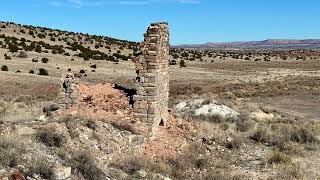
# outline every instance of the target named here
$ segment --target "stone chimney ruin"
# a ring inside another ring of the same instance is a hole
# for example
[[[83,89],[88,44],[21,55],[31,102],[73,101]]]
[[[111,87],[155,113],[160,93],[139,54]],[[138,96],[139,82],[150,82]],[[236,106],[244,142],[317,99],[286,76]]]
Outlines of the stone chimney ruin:
[[[137,95],[134,96],[134,110],[136,118],[142,119],[142,122],[147,123],[150,128],[150,132],[154,132],[155,128],[159,126],[164,126],[168,117],[169,84],[169,76],[168,72],[169,60],[169,33],[168,24],[164,22],[159,23],[154,23],[150,25],[147,31],[144,35],[144,40],[141,45],[142,54],[135,60],[136,70],[137,78],[136,76]]]

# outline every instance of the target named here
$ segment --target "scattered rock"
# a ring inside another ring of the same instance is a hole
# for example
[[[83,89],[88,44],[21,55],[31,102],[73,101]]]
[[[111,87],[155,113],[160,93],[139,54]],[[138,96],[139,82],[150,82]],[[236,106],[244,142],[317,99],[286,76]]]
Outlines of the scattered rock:
[[[17,128],[16,131],[17,134],[21,136],[26,136],[35,134],[36,132],[33,128],[29,127],[20,127],[22,128]]]
[[[147,176],[147,172],[145,170],[141,170],[136,172],[136,176],[140,178],[145,178]]]
[[[117,179],[127,179],[128,177],[128,175],[122,171],[118,169],[112,168],[109,169],[109,175],[110,173],[111,177],[117,177]]]
[[[15,169],[2,169],[4,170],[0,170],[0,180],[26,180],[26,178],[24,176],[19,170]]]
[[[22,58],[27,58],[28,56],[28,54],[24,51],[20,51],[17,55],[17,57]]]
[[[24,176],[23,176],[21,172],[17,171],[15,171],[11,176],[12,180],[26,180]]]
[[[47,121],[47,117],[44,115],[42,115],[38,118],[34,120],[37,121],[44,121],[42,122]]]
[[[53,179],[58,180],[64,180],[70,177],[71,175],[71,167],[59,166],[54,168],[53,169]]]
[[[174,111],[180,114],[185,115],[191,114],[195,116],[219,116],[224,119],[233,118],[238,118],[240,114],[234,110],[212,99],[198,99],[194,100],[185,102],[181,102],[175,106]]]
[[[153,174],[153,179],[158,180],[171,180],[171,178],[163,176],[164,175],[159,174],[155,174],[154,176]]]
[[[53,104],[50,105],[48,105],[43,108],[43,114],[44,112],[46,116],[49,117],[53,114],[51,113],[54,112],[60,109],[59,108],[57,105]]]
[[[234,118],[239,116],[239,113],[232,109],[224,105],[220,104],[214,102],[203,106],[195,110],[195,114],[196,116],[205,115],[218,115],[225,119],[230,118]]]
[[[275,115],[271,113],[265,113],[265,111],[260,110],[252,113],[251,112],[250,118],[253,119],[257,120],[258,121],[264,121],[269,120],[276,117],[275,116]]]

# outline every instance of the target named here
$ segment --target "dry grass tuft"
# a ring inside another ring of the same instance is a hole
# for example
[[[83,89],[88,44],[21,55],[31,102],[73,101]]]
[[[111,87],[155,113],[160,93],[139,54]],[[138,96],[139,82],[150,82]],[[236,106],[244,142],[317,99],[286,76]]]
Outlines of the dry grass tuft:
[[[246,132],[253,128],[255,124],[256,123],[250,120],[252,119],[250,119],[248,114],[241,113],[239,117],[239,119],[240,120],[236,121],[236,126],[237,130],[242,132]]]
[[[238,135],[232,135],[231,138],[231,140],[230,140],[225,143],[225,147],[229,149],[234,149],[232,150],[240,149],[242,144],[243,144],[244,140],[243,137],[242,137]]]
[[[44,129],[40,131],[39,131],[36,136],[39,141],[50,147],[58,147],[58,148],[62,147],[65,142],[65,137],[61,134],[57,133],[52,129]]]
[[[25,153],[24,146],[24,145],[20,137],[6,136],[0,136],[0,167],[16,167],[14,166],[18,165],[19,159]]]
[[[84,178],[89,180],[106,179],[105,173],[100,169],[96,166],[94,158],[89,152],[81,152],[83,153],[76,154],[74,158],[70,160],[69,164],[75,169],[79,171]]]
[[[305,144],[308,143],[312,143],[319,144],[320,142],[319,140],[313,132],[309,129],[302,127],[303,128],[299,128],[293,132],[291,136],[291,140],[296,142]]]
[[[274,151],[272,155],[270,156],[268,160],[268,164],[283,164],[281,163],[287,164],[292,162],[290,161],[292,161],[290,156],[287,156],[287,155],[283,153],[278,151]]]
[[[275,175],[274,179],[314,179],[314,177],[308,177],[309,175],[308,176],[300,166],[299,164],[293,163],[289,163],[287,164],[283,164],[283,165],[280,169],[276,176]]]
[[[35,174],[40,175],[42,178],[47,179],[52,179],[53,177],[52,163],[51,165],[47,160],[39,158],[37,159],[35,159],[31,165],[29,167],[26,173],[26,175],[31,177]]]
[[[291,143],[289,142],[294,142],[302,144],[319,144],[319,140],[314,132],[306,127],[306,126],[308,126],[303,124],[299,126],[295,124],[274,124],[270,127],[272,128],[265,127],[261,127],[254,131],[250,138],[251,139],[257,142],[263,143],[275,146],[279,148],[281,151],[281,149],[285,149],[286,144]]]

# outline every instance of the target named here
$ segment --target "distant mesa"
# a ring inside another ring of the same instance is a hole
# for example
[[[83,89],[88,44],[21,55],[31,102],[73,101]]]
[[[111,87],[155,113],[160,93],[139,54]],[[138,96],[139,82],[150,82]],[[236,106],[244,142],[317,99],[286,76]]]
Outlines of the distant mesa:
[[[205,44],[186,45],[182,45],[172,46],[175,48],[185,48],[206,49],[280,49],[278,48],[287,49],[313,49],[320,48],[320,39],[306,39],[300,40],[278,39],[266,39],[268,40],[258,41],[250,41],[228,42],[217,43],[213,42],[209,42]]]

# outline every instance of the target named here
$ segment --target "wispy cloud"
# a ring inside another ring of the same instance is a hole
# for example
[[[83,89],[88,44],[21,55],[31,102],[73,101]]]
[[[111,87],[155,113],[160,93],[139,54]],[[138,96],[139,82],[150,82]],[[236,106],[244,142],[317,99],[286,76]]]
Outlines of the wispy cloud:
[[[77,8],[86,7],[93,7],[107,5],[139,5],[146,5],[158,3],[158,4],[162,3],[173,4],[173,3],[180,4],[199,4],[201,0],[52,0],[54,1],[49,1],[49,5],[57,7],[63,7],[61,6],[68,7],[73,7]]]

